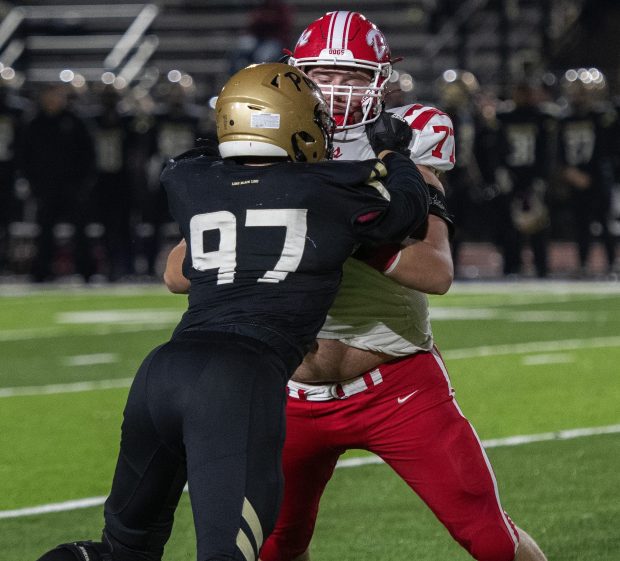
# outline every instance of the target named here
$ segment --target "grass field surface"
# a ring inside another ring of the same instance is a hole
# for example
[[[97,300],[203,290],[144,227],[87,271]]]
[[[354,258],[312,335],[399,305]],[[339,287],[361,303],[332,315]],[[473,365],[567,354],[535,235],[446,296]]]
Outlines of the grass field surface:
[[[459,403],[485,443],[498,478],[503,505],[515,521],[535,537],[552,561],[618,561],[620,557],[620,405],[620,284],[583,284],[458,284],[445,296],[431,298],[434,333],[448,367]],[[54,545],[71,539],[97,539],[102,525],[102,502],[109,489],[118,447],[121,415],[131,378],[145,354],[169,337],[187,302],[156,287],[32,291],[0,286],[0,560],[5,561],[30,561]],[[314,561],[356,561],[364,559],[435,561],[470,559],[418,499],[390,469],[363,452],[350,452],[336,473],[323,499],[312,550]],[[184,494],[165,561],[192,560],[195,556],[195,542],[188,500]]]

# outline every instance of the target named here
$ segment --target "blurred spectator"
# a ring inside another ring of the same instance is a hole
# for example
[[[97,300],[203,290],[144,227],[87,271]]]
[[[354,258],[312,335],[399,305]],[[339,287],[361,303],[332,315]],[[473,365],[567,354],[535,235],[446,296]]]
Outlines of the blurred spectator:
[[[150,162],[157,157],[157,133],[154,112],[155,104],[151,96],[147,94],[143,94],[138,97],[132,97],[128,99],[132,107],[127,140],[127,158],[126,163],[127,179],[130,192],[132,224],[135,228],[133,242],[133,257],[139,257],[142,263],[134,259],[134,267],[138,273],[147,273],[145,240],[150,243],[154,230],[152,225],[146,222],[149,207],[152,197],[152,182],[149,175]]]
[[[17,216],[17,202],[14,189],[16,174],[16,148],[19,144],[19,138],[23,128],[24,106],[19,100],[12,96],[4,82],[0,78],[0,273],[5,269],[9,250],[9,225]]]
[[[593,93],[580,79],[566,84],[569,107],[567,113],[560,121],[559,138],[559,155],[562,177],[571,188],[572,206],[581,275],[588,273],[588,259],[594,233],[599,235],[605,249],[608,270],[612,273],[615,259],[615,239],[609,228],[612,208],[612,192],[614,181],[613,143],[618,141],[613,136],[618,116],[611,106],[594,107]]]
[[[161,251],[164,238],[163,225],[173,222],[169,214],[166,195],[159,182],[159,177],[163,166],[169,158],[180,154],[194,147],[199,134],[202,112],[201,108],[191,103],[187,97],[186,89],[177,84],[165,85],[164,101],[156,107],[154,129],[155,151],[148,162],[148,193],[143,210],[144,236],[144,250],[147,263],[147,273],[152,276],[156,274],[156,261]]]
[[[458,274],[459,253],[463,239],[470,238],[484,230],[481,224],[481,205],[489,198],[485,188],[493,182],[494,165],[488,173],[483,161],[488,157],[481,143],[485,138],[487,123],[474,103],[479,87],[478,81],[471,72],[459,70],[448,70],[436,81],[439,97],[439,107],[451,117],[454,127],[456,165],[442,180],[445,186],[448,205],[455,218],[455,235],[452,241],[453,260]]]
[[[276,61],[283,56],[283,49],[290,47],[293,17],[291,7],[284,0],[264,0],[262,4],[257,7],[250,13],[248,26],[244,34],[239,38],[237,46],[232,58],[230,72],[231,74],[253,63]]]
[[[108,265],[108,279],[114,281],[133,273],[131,222],[131,191],[128,177],[127,162],[132,116],[120,111],[119,106],[121,99],[117,89],[108,86],[101,91],[99,108],[93,118],[97,176],[95,190],[96,209],[94,219],[102,223],[105,229],[104,236]]]
[[[552,147],[557,128],[557,121],[550,115],[543,113],[538,107],[535,86],[522,81],[513,88],[513,107],[498,113],[499,133],[499,166],[496,173],[500,194],[495,200],[495,239],[503,254],[503,272],[507,275],[520,274],[522,264],[521,253],[524,242],[529,241],[534,257],[534,264],[537,276],[542,278],[548,275],[548,237],[549,213],[546,202],[547,184],[553,161]]]
[[[452,18],[462,4],[462,2],[458,0],[423,0],[428,17],[428,31],[432,34],[437,34],[441,29],[444,24]]]
[[[37,202],[37,220],[39,228],[37,243],[37,252],[32,268],[33,278],[37,283],[54,278],[53,264],[55,253],[54,225],[63,222],[73,225],[73,253],[75,269],[87,282],[93,273],[93,262],[84,228],[88,220],[90,187],[94,169],[94,149],[91,137],[83,120],[67,107],[67,87],[59,84],[49,84],[41,90],[38,101],[38,111],[26,126],[20,144],[20,161],[23,174],[29,181],[32,193]]]

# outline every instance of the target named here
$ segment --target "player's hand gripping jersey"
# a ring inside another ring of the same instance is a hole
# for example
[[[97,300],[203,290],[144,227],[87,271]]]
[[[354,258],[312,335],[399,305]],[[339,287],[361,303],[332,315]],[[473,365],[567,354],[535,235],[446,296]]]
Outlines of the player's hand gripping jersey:
[[[361,261],[350,259],[345,263],[342,284],[319,335],[322,339],[336,339],[353,347],[383,353],[394,356],[405,356],[420,350],[430,350],[433,344],[427,297],[420,292],[401,286]],[[455,161],[453,128],[451,118],[436,108],[414,104],[389,110],[404,118],[413,130],[413,137],[410,145],[411,157],[414,163],[445,171],[452,169]],[[340,160],[366,159],[375,157],[363,126],[338,132],[334,139],[334,158]]]
[[[176,331],[199,329],[222,331],[230,330],[262,339],[299,362],[313,342],[338,289],[342,264],[360,242],[374,243],[401,239],[427,218],[428,194],[420,174],[408,159],[398,154],[389,154],[383,163],[377,160],[361,162],[283,163],[266,166],[244,166],[229,160],[215,160],[202,156],[191,156],[172,161],[162,173],[162,182],[168,193],[171,211],[180,226],[188,247],[183,273],[191,282],[188,309]]]

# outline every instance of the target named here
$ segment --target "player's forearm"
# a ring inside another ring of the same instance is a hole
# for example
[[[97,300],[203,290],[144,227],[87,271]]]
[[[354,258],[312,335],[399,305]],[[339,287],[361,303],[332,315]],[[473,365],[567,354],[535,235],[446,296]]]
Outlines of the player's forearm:
[[[423,240],[414,240],[402,250],[397,264],[387,275],[393,280],[404,286],[429,294],[445,294],[451,286],[454,276],[454,269],[448,237],[448,228],[445,222],[437,216],[429,215],[428,220],[429,221],[427,234]]]
[[[164,282],[170,292],[180,294],[185,294],[189,292],[190,282],[183,274],[182,267],[186,252],[186,245],[185,240],[181,240],[171,251],[168,256],[163,277]]]
[[[434,187],[438,189],[445,194],[445,190],[441,182],[434,171],[429,167],[425,165],[419,165],[418,163],[417,167],[427,184]]]
[[[385,238],[394,240],[403,239],[425,222],[428,212],[428,204],[429,198],[427,186],[420,172],[415,165],[406,157],[393,152],[386,153],[382,152],[380,156],[388,171],[386,185],[391,197],[390,204],[382,219]]]

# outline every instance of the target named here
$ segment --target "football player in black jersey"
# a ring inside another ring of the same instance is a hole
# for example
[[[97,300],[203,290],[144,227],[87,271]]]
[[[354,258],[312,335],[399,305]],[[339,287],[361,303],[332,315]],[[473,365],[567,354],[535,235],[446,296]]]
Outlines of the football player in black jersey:
[[[288,65],[275,63],[250,66],[233,76],[223,88],[216,107],[220,159],[195,150],[169,162],[162,175],[171,208],[188,248],[183,270],[190,283],[189,306],[170,341],[150,352],[138,371],[125,407],[120,453],[110,496],[106,500],[103,542],[75,542],[62,545],[44,555],[40,561],[147,561],[160,560],[172,528],[174,511],[186,481],[189,485],[200,561],[254,561],[277,516],[282,491],[281,452],[284,436],[285,384],[313,343],[339,286],[342,264],[358,244],[400,240],[426,223],[429,202],[427,185],[410,159],[394,151],[392,130],[377,131],[375,141],[380,159],[357,162],[322,162],[331,149],[332,120],[321,92],[303,72]],[[388,127],[409,131],[407,124],[394,121]]]
[[[607,273],[612,274],[616,253],[616,239],[609,226],[613,207],[612,203],[614,182],[613,156],[614,128],[618,118],[614,109],[604,104],[597,104],[595,98],[597,91],[592,83],[588,84],[578,78],[572,82],[566,81],[564,89],[569,101],[569,108],[560,121],[558,140],[559,150],[559,161],[562,178],[570,189],[570,204],[574,222],[573,226],[578,249],[579,274],[585,276],[589,275],[588,262],[594,239],[594,232],[598,230],[598,235],[605,251]]]

